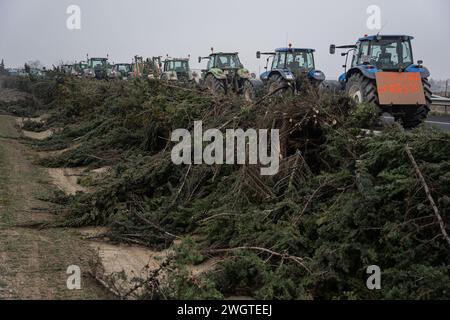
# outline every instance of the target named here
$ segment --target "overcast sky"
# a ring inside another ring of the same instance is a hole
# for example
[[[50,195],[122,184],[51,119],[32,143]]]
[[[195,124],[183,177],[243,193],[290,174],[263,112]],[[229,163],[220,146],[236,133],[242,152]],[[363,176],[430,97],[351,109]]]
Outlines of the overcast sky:
[[[198,55],[208,55],[212,46],[217,51],[239,51],[244,66],[257,73],[264,68],[265,63],[256,59],[255,52],[259,50],[268,51],[292,41],[293,46],[317,48],[316,66],[325,72],[328,79],[335,79],[342,71],[343,58],[339,55],[330,56],[328,52],[329,43],[352,44],[359,37],[367,33],[377,33],[367,29],[366,23],[368,16],[366,10],[369,5],[380,6],[384,34],[408,34],[416,37],[413,43],[415,60],[422,60],[431,71],[433,79],[450,78],[450,0],[340,0],[273,0],[126,0],[0,0],[0,59],[4,58],[7,66],[21,66],[26,61],[38,59],[46,65],[56,64],[60,61],[83,60],[88,52],[92,56],[109,56],[112,62],[129,62],[136,53],[147,57],[157,55],[186,56],[191,53],[193,69],[202,67],[196,62]],[[66,26],[66,8],[73,3],[81,8],[81,30],[69,30]]]

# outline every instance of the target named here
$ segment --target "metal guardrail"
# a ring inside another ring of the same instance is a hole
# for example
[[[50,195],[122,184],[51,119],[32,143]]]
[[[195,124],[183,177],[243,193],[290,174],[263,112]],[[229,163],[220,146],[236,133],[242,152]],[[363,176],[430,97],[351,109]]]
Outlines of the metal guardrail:
[[[434,104],[450,105],[450,98],[441,97],[441,96],[433,95],[432,98],[433,105]]]
[[[433,95],[432,98],[432,111],[437,113],[442,114],[442,113],[446,115],[450,114],[450,99],[448,98],[443,97],[435,95]]]

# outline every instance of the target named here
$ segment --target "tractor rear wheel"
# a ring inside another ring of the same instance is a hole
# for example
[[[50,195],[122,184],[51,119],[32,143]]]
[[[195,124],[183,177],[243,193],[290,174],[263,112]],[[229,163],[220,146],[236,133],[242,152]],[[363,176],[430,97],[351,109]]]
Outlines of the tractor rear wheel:
[[[211,93],[216,96],[223,95],[225,95],[226,91],[224,82],[216,78],[212,75],[208,75],[205,82],[206,86]]]
[[[292,92],[292,89],[288,82],[281,76],[278,74],[274,74],[276,75],[271,76],[268,81],[268,90],[269,94],[275,93],[277,91],[282,94],[289,92],[289,91]]]
[[[378,104],[378,97],[376,85],[375,81],[367,78],[358,73],[351,76],[348,82],[346,87],[346,91],[347,95],[351,98],[357,103],[373,103]]]
[[[427,78],[422,80],[425,97],[426,103],[425,105],[417,106],[416,110],[412,112],[408,112],[401,116],[400,118],[405,129],[410,129],[414,128],[418,126],[423,122],[424,122],[428,115],[432,101],[431,99],[432,95],[431,86]]]

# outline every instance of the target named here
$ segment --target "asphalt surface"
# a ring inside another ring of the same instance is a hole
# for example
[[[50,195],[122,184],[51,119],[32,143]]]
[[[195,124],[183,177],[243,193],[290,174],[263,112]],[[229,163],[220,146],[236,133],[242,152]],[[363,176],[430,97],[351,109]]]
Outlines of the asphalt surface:
[[[433,127],[442,129],[448,131],[450,131],[450,116],[439,116],[429,115],[426,122],[425,122],[428,127],[433,128]],[[388,123],[392,122],[395,120],[391,117],[386,115],[384,116],[383,117],[384,121]]]

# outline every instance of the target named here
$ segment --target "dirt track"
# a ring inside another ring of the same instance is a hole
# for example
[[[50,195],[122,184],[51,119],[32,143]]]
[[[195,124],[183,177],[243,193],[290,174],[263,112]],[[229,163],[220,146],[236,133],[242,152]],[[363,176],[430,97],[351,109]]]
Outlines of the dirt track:
[[[5,116],[0,116],[0,291],[0,299],[98,299],[109,298],[104,290],[99,288],[93,279],[88,276],[89,263],[94,253],[88,249],[89,245],[73,230],[59,229],[40,230],[20,227],[18,225],[47,221],[54,219],[48,204],[37,199],[54,189],[45,170],[32,164],[33,159],[38,156],[14,139],[19,136],[13,117]],[[71,265],[77,265],[81,268],[82,276],[82,290],[69,290],[66,285],[67,277],[66,270]]]

